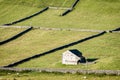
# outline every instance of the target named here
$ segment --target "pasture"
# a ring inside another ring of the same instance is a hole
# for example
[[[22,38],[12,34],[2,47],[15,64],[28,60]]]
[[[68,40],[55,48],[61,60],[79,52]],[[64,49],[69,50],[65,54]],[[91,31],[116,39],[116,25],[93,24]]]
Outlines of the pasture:
[[[24,30],[24,28],[11,28],[10,29],[8,25],[7,28],[4,28],[4,24],[12,23],[13,22],[24,18],[32,15],[40,11],[46,7],[53,7],[55,8],[50,8],[44,12],[40,14],[20,22],[12,25],[10,27],[15,26],[13,27],[18,26],[22,27],[27,26],[32,26],[33,28],[32,30],[25,34],[20,37],[19,37],[12,41],[2,45],[0,45],[0,66],[5,66],[10,64],[21,60],[50,50],[61,46],[66,45],[99,33],[100,32],[92,32],[89,30],[106,30],[104,31],[112,30],[118,28],[119,28],[120,24],[120,0],[80,0],[75,7],[71,12],[64,16],[59,16],[68,9],[65,8],[71,8],[74,2],[74,0],[23,0],[0,0],[0,27],[0,41],[3,41],[11,37]],[[106,33],[103,35],[86,40],[87,41],[80,42],[74,45],[72,45],[66,48],[57,50],[49,54],[39,57],[30,60],[16,66],[13,67],[16,68],[50,68],[54,69],[58,68],[67,69],[72,69],[95,70],[120,70],[120,55],[119,57],[120,47],[120,35],[119,30],[118,32]],[[16,72],[6,71],[0,70],[0,80],[40,80],[38,79],[45,80],[51,80],[55,79],[62,80],[81,80],[85,79],[90,80],[96,79],[94,80],[119,80],[119,76],[99,75],[76,74],[72,74],[66,73],[68,74],[56,73],[51,73],[41,72],[43,73],[35,72],[19,72],[21,73]],[[70,49],[77,49],[85,56],[88,63],[76,65],[63,65],[62,62],[62,53]],[[61,30],[42,29],[38,29],[40,28],[57,28]],[[77,29],[80,30],[82,29],[86,31],[77,31]],[[74,30],[69,30],[70,29],[76,29]]]
[[[120,20],[119,18],[120,14],[120,5],[119,0],[117,0],[114,2],[113,2],[110,0],[91,0],[93,1],[87,0],[80,0],[80,1],[77,5],[74,10],[67,15],[63,17],[59,16],[61,13],[65,11],[66,10],[59,10],[59,7],[57,10],[51,9],[45,12],[43,13],[45,14],[41,14],[30,19],[25,21],[15,25],[19,26],[35,26],[50,27],[67,28],[72,28],[89,29],[106,30],[110,30],[119,27],[120,23],[119,24]],[[32,0],[28,2],[23,0],[18,0],[20,1],[15,0],[11,5],[10,2],[11,1],[13,0],[8,0],[10,1],[5,0],[5,1],[1,1],[0,4],[3,4],[1,5],[0,6],[1,10],[0,11],[0,18],[2,18],[2,20],[0,20],[0,23],[1,25],[7,23],[23,18],[29,15],[41,10],[44,7],[33,6],[36,5],[44,5],[43,3],[39,3],[40,1],[39,2]],[[54,1],[52,0],[56,5],[60,5],[58,3],[58,1]],[[48,1],[47,0],[46,4],[49,3],[53,3]],[[62,0],[59,2],[62,6],[61,2]],[[72,3],[70,3],[66,5],[70,5]],[[20,14],[21,12],[22,14],[22,15]]]

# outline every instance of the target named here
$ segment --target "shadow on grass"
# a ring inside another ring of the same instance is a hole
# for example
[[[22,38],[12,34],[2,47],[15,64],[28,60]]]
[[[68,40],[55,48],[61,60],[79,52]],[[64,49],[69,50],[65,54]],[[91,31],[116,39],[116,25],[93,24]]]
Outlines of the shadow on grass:
[[[85,60],[87,60],[87,62],[94,62],[100,58],[89,58]]]

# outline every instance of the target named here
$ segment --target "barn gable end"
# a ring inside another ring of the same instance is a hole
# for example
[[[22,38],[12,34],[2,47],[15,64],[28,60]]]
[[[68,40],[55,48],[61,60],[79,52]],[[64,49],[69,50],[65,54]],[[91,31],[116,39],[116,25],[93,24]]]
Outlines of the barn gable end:
[[[62,64],[73,65],[77,65],[78,63],[81,59],[82,57],[83,59],[82,53],[79,51],[75,49],[71,50],[69,50],[65,51],[62,55]]]

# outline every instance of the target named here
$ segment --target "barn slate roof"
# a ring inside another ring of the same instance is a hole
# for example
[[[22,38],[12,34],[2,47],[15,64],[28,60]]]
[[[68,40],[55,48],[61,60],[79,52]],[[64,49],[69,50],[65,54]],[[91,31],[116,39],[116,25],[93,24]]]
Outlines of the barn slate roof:
[[[70,49],[72,50],[67,50],[79,57],[82,57],[82,53],[76,49]]]

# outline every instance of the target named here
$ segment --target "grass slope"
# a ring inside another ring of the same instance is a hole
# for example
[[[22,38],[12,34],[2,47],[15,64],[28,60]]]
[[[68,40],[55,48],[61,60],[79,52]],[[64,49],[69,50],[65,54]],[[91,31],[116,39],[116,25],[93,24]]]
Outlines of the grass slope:
[[[0,46],[0,66],[6,65],[20,60],[33,55],[36,54],[38,54],[44,52],[62,45],[67,44],[74,41],[84,38],[93,34],[96,34],[94,33],[87,33],[83,32],[67,31],[52,31],[48,30],[48,31],[41,30],[37,29],[39,30],[33,30],[17,39],[4,45]]]
[[[82,43],[68,48],[64,49],[60,51],[58,51],[52,54],[48,55],[35,59],[32,60],[19,65],[16,67],[24,67],[22,68],[29,67],[29,68],[33,67],[50,68],[67,68],[67,69],[69,68],[76,69],[74,68],[79,69],[93,69],[110,70],[120,70],[120,63],[119,65],[120,60],[119,51],[120,43],[118,43],[120,40],[119,36],[120,34],[120,33],[114,33],[112,34],[106,34],[100,37],[96,38],[93,39]],[[70,49],[77,49],[82,52],[85,57],[90,60],[95,59],[99,59],[97,60],[96,60],[96,64],[90,64],[86,65],[88,64],[83,65],[81,64],[76,66],[66,65],[62,65],[62,53],[67,50]]]
[[[26,6],[15,5],[13,6],[14,5],[3,4],[1,5],[0,6],[1,11],[0,9],[0,16],[1,14],[0,18],[3,20],[0,20],[0,23],[1,25],[15,21],[30,15],[36,13],[38,11],[42,10],[42,8],[38,8]],[[21,14],[22,14],[22,15],[21,16]],[[30,24],[29,23],[29,25],[30,25]]]
[[[1,2],[0,0],[1,4],[5,4],[16,5],[26,6],[33,7],[39,7],[37,8],[43,7],[52,6],[65,7],[69,7],[73,4],[75,0],[28,0],[30,1],[26,0],[18,0],[20,1],[16,0],[1,0]],[[15,4],[15,2],[16,2],[16,3]]]
[[[7,39],[15,35],[24,30],[25,29],[21,29],[11,28],[0,28],[0,41],[6,40]]]
[[[43,57],[32,60],[17,67],[41,67],[62,68],[72,68],[91,69],[116,69],[114,70],[120,69],[119,66],[119,62],[120,60],[118,55],[119,51],[120,44],[119,43],[120,39],[119,37],[119,33],[115,33],[111,34],[107,34],[103,36],[94,39],[78,45],[62,50],[50,55],[47,55]],[[51,9],[40,15],[21,23],[16,25],[22,26],[25,25],[41,26],[45,27],[49,27],[70,28],[77,28],[90,29],[94,29],[107,30],[117,28],[120,24],[120,18],[119,20],[120,12],[120,0],[90,0],[81,0],[81,2],[76,6],[75,10],[66,16],[63,17],[57,16],[65,10],[53,10]],[[32,55],[46,51],[53,48],[57,47],[75,40],[81,39],[90,35],[94,33],[77,32],[73,31],[50,31],[36,30],[32,30],[32,31],[27,34],[26,34],[13,42],[3,45],[0,48],[0,66],[6,65],[10,63],[14,62]],[[62,4],[63,0],[58,1],[50,0],[44,2],[36,0],[24,1],[26,0],[0,0],[0,15],[1,21],[0,19],[0,24],[8,23],[27,16],[28,15],[32,14],[37,11],[38,11],[47,4],[48,5],[58,5]],[[70,48],[79,49],[86,57],[91,59],[98,58],[97,63],[92,65],[88,65],[87,67],[83,65],[73,66],[69,66],[61,65],[61,53]],[[11,36],[17,32],[18,31],[20,30],[15,29],[14,32],[11,29],[0,29],[0,39],[2,40],[7,38]],[[6,30],[8,31],[10,30],[11,31],[10,34],[6,33]],[[67,0],[66,1],[66,3],[64,2],[65,6],[67,4]],[[58,57],[56,58],[50,58],[52,57]],[[35,65],[30,65],[33,64]]]
[[[30,0],[32,1],[24,0],[3,0],[5,1],[1,1],[0,4],[0,18],[3,20],[0,20],[0,23],[1,25],[12,22],[25,17],[35,13],[36,12],[40,11],[41,9],[47,6],[51,3],[53,2],[51,1],[53,0],[45,0],[47,1],[43,0]],[[55,2],[55,3],[51,5],[57,4],[55,5],[59,5],[59,3],[60,2],[62,2],[60,4],[63,3],[64,0],[62,0],[60,1],[58,3],[58,1],[52,1]],[[67,5],[69,5],[68,3]]]
[[[91,29],[95,29],[106,30],[113,29],[119,27],[120,23],[119,24],[120,20],[119,18],[120,14],[120,5],[119,1],[113,2],[106,1],[100,0],[99,1],[95,0],[89,1],[91,0],[81,0],[81,1],[71,13],[64,17],[57,16],[61,14],[58,10],[50,10],[44,14],[42,15],[40,15],[29,20],[22,23],[16,25],[27,25],[32,22],[32,25],[35,26],[52,27],[69,28],[74,28]]]
[[[120,14],[120,0],[91,0],[80,0],[80,1],[76,7],[71,13],[66,16],[62,17],[58,16],[59,15],[63,12],[65,11],[61,10],[49,10],[43,14],[35,17],[19,24],[15,24],[18,25],[22,26],[24,25],[28,26],[31,25],[35,26],[50,27],[68,28],[74,28],[91,29],[95,29],[106,30],[113,29],[119,27],[120,23],[119,24],[120,20],[119,18]],[[62,4],[63,6],[64,4],[68,6],[68,5],[72,4],[67,2],[62,3],[63,1],[64,0],[46,0],[30,0],[29,2],[24,0],[14,0],[16,1],[9,0],[5,0],[0,2],[0,18],[3,20],[0,20],[0,24],[3,25],[1,24],[7,23],[12,21],[17,20],[33,13],[37,11],[41,10],[41,7],[37,5],[41,4],[54,5],[52,4],[56,5],[54,6]],[[14,5],[14,4],[18,4],[19,5]],[[12,3],[11,4],[11,5],[8,4]],[[22,14],[22,15],[20,14],[21,12]]]

